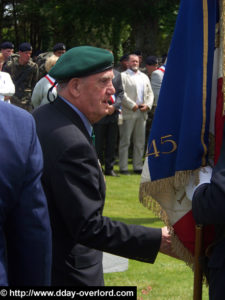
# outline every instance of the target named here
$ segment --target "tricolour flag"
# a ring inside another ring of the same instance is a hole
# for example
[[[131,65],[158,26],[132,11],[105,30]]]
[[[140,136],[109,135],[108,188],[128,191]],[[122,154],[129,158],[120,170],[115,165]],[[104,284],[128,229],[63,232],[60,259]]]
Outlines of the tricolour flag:
[[[199,169],[209,164],[209,136],[211,109],[213,68],[216,32],[216,25],[218,21],[218,0],[181,0],[180,6],[174,33],[168,56],[166,69],[152,126],[148,143],[148,147],[140,184],[140,201],[145,205],[154,209],[156,201],[159,205],[157,209],[161,216],[171,227],[175,233],[174,246],[175,253],[188,263],[192,264],[194,252],[195,226],[191,208],[192,204],[186,193],[186,187],[191,177],[195,176],[197,185]],[[206,245],[210,243],[214,230],[210,226],[206,229],[207,233],[205,241]]]

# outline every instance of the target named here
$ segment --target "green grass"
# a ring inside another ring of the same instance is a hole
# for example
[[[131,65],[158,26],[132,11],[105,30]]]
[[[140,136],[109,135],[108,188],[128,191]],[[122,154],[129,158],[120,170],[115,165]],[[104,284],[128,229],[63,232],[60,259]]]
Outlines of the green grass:
[[[129,267],[126,272],[108,273],[104,275],[106,286],[137,286],[138,300],[189,300],[193,299],[193,272],[185,263],[181,261],[162,254],[158,254],[155,264],[149,264],[132,260],[129,260]],[[131,174],[130,176],[122,175],[118,178],[107,176],[106,179],[106,202],[104,211],[104,215],[111,217],[114,220],[122,221],[128,224],[135,224],[153,227],[160,227],[165,226],[152,212],[146,208],[139,202],[138,197],[140,179],[140,175]],[[208,290],[204,284],[203,289],[203,300],[208,299]],[[118,170],[117,165],[114,171]],[[129,166],[131,172],[131,166]]]

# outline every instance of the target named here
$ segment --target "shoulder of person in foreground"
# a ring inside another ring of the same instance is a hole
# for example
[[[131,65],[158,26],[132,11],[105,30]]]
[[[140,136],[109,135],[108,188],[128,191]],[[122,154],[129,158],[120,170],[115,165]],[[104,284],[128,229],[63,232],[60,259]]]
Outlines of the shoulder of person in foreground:
[[[0,172],[0,184],[2,193],[1,196],[2,200],[1,205],[8,207],[3,217],[2,222],[7,219],[7,227],[5,230],[5,238],[7,241],[7,251],[8,279],[10,285],[46,285],[50,284],[51,259],[51,232],[46,199],[41,184],[41,178],[43,165],[41,149],[37,138],[34,121],[31,115],[24,110],[7,103],[1,102],[0,105],[1,154],[5,161]],[[2,237],[0,234],[0,242],[2,245]],[[0,260],[2,261],[1,255]]]

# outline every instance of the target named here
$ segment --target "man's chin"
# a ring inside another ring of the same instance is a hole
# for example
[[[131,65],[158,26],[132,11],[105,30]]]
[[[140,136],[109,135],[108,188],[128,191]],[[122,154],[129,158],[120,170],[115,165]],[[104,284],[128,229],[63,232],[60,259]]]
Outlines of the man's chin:
[[[102,119],[103,118],[107,115],[109,114],[109,109],[108,108],[104,110],[104,112],[100,118]]]
[[[137,72],[138,71],[138,67],[134,67],[130,69],[134,72]]]
[[[102,115],[96,116],[95,120],[92,121],[92,124],[94,124],[98,122],[107,115],[108,115],[109,111],[108,109],[104,111],[106,112],[101,114]]]

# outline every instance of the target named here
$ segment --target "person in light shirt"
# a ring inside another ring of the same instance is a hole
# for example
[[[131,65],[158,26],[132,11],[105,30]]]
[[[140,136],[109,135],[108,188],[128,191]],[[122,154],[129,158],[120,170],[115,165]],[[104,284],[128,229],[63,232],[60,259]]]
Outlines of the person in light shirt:
[[[55,85],[54,87],[55,79],[50,76],[51,75],[47,74],[46,75],[39,80],[36,84],[33,91],[31,99],[32,104],[34,108],[39,107],[37,106],[43,105],[49,103],[48,98],[48,92],[50,88],[52,88],[51,93],[52,93],[51,97],[56,98],[57,94],[57,89]],[[47,60],[45,64],[45,68],[47,72],[48,73],[50,70],[55,64],[59,57],[52,55]]]
[[[123,123],[119,127],[120,134],[119,149],[119,165],[121,174],[128,175],[128,152],[131,140],[133,136],[133,168],[135,173],[139,174],[142,172],[143,162],[143,158],[145,143],[145,139],[146,121],[148,117],[148,111],[152,108],[154,97],[150,81],[147,75],[139,70],[139,58],[137,55],[131,54],[128,60],[128,69],[121,73],[124,92],[124,96],[122,102],[122,109]]]

